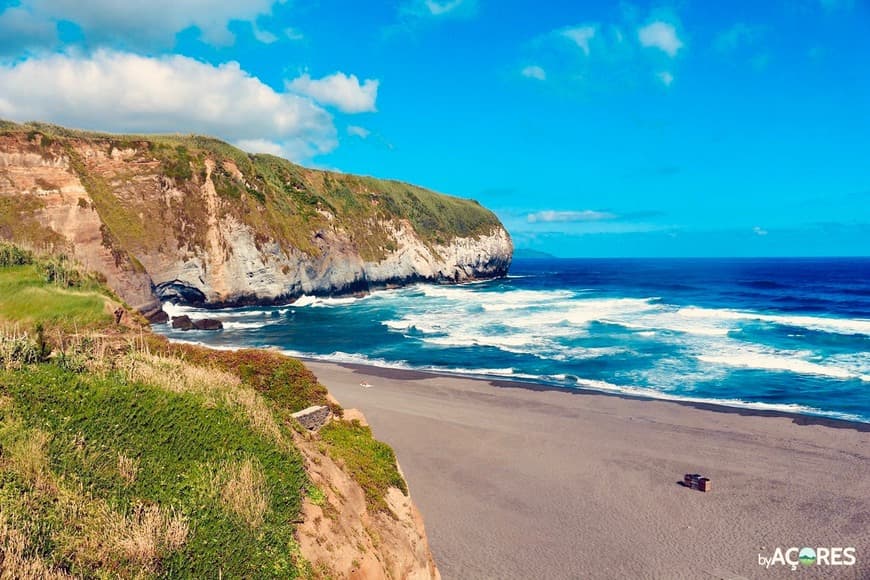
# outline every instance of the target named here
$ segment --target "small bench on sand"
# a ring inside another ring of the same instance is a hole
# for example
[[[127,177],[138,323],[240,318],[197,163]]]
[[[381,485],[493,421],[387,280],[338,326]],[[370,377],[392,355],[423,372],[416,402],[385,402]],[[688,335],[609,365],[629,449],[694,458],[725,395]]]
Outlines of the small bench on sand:
[[[711,491],[711,480],[698,474],[692,474],[686,473],[682,482],[683,486],[705,492]]]

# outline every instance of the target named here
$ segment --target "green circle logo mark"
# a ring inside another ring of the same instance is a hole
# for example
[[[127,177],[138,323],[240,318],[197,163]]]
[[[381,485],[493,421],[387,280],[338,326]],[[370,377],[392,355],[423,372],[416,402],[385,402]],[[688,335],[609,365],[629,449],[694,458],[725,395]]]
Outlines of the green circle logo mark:
[[[805,547],[800,550],[798,557],[800,563],[805,566],[810,566],[816,563],[816,554],[814,548]]]

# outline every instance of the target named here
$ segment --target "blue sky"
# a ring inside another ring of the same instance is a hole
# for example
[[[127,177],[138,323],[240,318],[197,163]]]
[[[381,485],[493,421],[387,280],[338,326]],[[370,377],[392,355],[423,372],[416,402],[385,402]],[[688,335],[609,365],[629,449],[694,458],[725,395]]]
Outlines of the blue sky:
[[[870,4],[862,0],[810,0],[714,3],[698,0],[663,3],[541,2],[506,0],[403,0],[379,3],[290,0],[161,0],[133,3],[99,0],[22,0],[0,2],[0,117],[22,121],[36,119],[103,131],[206,132],[250,150],[276,153],[308,165],[405,180],[447,193],[476,199],[499,214],[519,246],[566,256],[703,256],[870,255]]]

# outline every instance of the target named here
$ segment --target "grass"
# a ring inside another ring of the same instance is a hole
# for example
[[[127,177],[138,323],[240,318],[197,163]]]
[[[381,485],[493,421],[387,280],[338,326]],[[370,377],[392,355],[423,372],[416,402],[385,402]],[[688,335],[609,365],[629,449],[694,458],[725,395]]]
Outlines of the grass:
[[[15,578],[122,577],[217,577],[296,578],[313,574],[293,535],[305,494],[319,505],[330,507],[323,492],[312,485],[293,441],[296,424],[291,413],[314,404],[327,404],[340,413],[314,375],[298,361],[274,352],[258,350],[216,351],[196,346],[169,343],[165,338],[114,325],[105,308],[110,294],[98,281],[65,260],[38,256],[0,243],[0,298],[0,571],[14,565]],[[325,447],[363,487],[370,509],[388,511],[384,496],[391,485],[407,491],[390,447],[374,440],[368,428],[338,420],[321,430]]]
[[[220,494],[224,507],[242,519],[250,527],[257,530],[263,523],[264,517],[269,508],[269,496],[263,471],[256,459],[246,458],[241,461],[225,465],[215,477],[215,484],[220,487]]]
[[[174,357],[196,366],[218,370],[232,375],[253,388],[276,407],[291,414],[312,405],[329,405],[335,413],[341,409],[328,401],[326,388],[318,382],[316,377],[298,360],[268,350],[244,349],[233,351],[214,350],[193,345],[170,343],[161,337],[152,336],[151,351]]]
[[[106,305],[110,300],[96,285],[86,285],[80,288],[66,288],[46,283],[44,274],[36,264],[0,268],[0,320],[29,327],[40,321],[65,329],[94,327],[105,324],[112,319]]]
[[[343,465],[364,490],[368,507],[373,511],[389,511],[384,497],[390,487],[396,487],[407,495],[407,485],[398,470],[395,454],[389,446],[373,438],[369,427],[361,425],[358,421],[347,421],[337,420],[329,423],[320,430],[320,436],[326,444],[329,454]]]
[[[31,476],[47,466],[52,480],[63,481],[64,492],[75,495],[78,503],[102,502],[117,515],[120,528],[133,531],[115,534],[119,546],[130,546],[141,534],[159,557],[136,558],[105,552],[94,540],[112,531],[107,518],[97,518],[78,523],[51,501],[60,492],[47,494],[45,511],[35,513],[42,527],[28,539],[37,551],[51,557],[54,564],[75,574],[89,575],[120,569],[133,573],[140,570],[174,576],[210,577],[220,568],[227,577],[291,577],[296,564],[286,554],[293,541],[292,527],[307,480],[299,454],[249,428],[245,417],[226,404],[207,402],[201,395],[171,392],[112,373],[104,377],[68,372],[51,363],[0,374],[0,392],[10,399],[14,420],[46,434],[41,439],[29,434],[27,441],[42,442],[46,450],[44,460],[30,448],[19,449],[14,440],[2,439],[3,446],[11,445],[13,456],[32,457],[11,470],[11,482],[0,482],[0,507],[19,513],[28,510],[13,499],[22,493],[38,496],[38,481]],[[158,540],[179,525],[181,517],[189,530],[184,543]],[[221,490],[214,489],[214,466],[241,465],[238,469],[220,469],[230,477]],[[135,479],[118,463],[120,456],[135,457],[138,464]],[[244,468],[246,461],[258,466],[256,473]],[[160,519],[153,507],[160,506]]]
[[[43,201],[29,193],[23,193],[13,196],[0,195],[0,238],[14,239],[31,245],[42,246],[60,245],[64,241],[62,237],[38,219],[36,213],[44,207]]]
[[[103,222],[109,230],[111,239],[118,239],[129,248],[137,248],[141,240],[147,239],[145,226],[137,214],[119,200],[106,180],[90,171],[85,162],[70,144],[64,150],[69,157],[72,168],[79,177],[92,200],[96,210]]]

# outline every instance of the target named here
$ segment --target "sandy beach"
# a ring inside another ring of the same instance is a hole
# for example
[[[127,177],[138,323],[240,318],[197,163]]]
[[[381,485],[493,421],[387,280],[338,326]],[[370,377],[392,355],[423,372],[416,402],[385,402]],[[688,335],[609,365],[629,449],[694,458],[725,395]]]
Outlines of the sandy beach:
[[[870,426],[716,407],[524,387],[509,383],[310,361],[306,362],[344,407],[363,410],[377,437],[393,445],[424,519],[436,560],[445,579],[513,578],[870,578]],[[759,565],[759,555],[772,556],[776,547],[856,547],[857,563],[851,566],[811,566],[794,571],[777,564],[767,569]],[[713,490],[706,494],[677,484],[686,471],[710,476]]]

